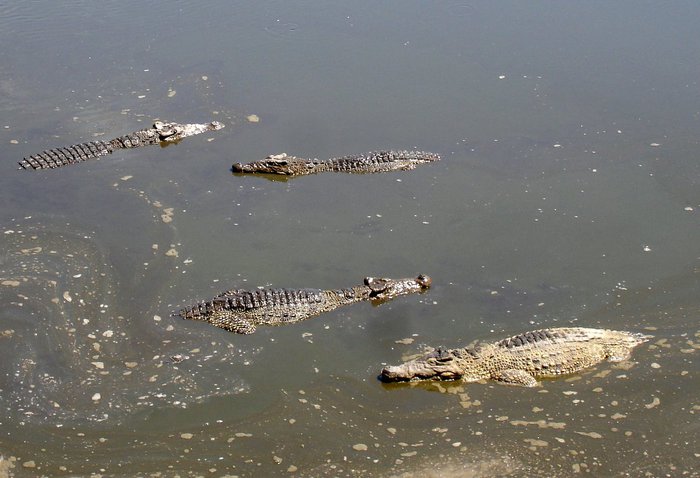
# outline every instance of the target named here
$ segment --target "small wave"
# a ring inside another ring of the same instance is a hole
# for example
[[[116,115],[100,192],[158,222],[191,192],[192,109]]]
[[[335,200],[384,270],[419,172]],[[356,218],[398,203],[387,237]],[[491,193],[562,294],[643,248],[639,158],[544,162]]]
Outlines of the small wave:
[[[299,24],[292,22],[285,22],[278,19],[271,24],[265,27],[264,28],[265,32],[274,37],[280,38],[289,36],[295,32],[299,29]]]
[[[229,343],[206,340],[193,333],[179,329],[147,312],[138,315],[121,312],[120,291],[111,266],[89,234],[46,230],[38,226],[21,230],[5,230],[0,236],[1,249],[7,253],[0,266],[0,302],[6,305],[0,313],[0,407],[16,420],[37,425],[57,425],[106,422],[113,426],[142,410],[157,408],[185,408],[218,396],[236,395],[249,389],[234,369],[256,352],[238,348]],[[152,304],[143,304],[146,312]]]

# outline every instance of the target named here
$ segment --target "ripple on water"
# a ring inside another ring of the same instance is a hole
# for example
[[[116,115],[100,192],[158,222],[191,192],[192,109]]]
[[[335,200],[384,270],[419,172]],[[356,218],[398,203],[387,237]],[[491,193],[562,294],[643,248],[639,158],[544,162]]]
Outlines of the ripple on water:
[[[0,407],[8,417],[27,423],[54,425],[107,422],[112,426],[141,411],[151,408],[185,407],[218,396],[234,395],[248,390],[248,386],[234,369],[256,351],[244,351],[228,343],[209,340],[178,329],[167,320],[148,313],[154,304],[143,304],[143,314],[120,314],[122,293],[114,278],[113,269],[94,240],[85,234],[53,231],[37,226],[20,230],[5,230],[0,236],[0,303],[5,304],[0,314]]]
[[[264,28],[265,32],[270,35],[277,38],[284,38],[292,34],[298,30],[299,26],[297,23],[284,21],[280,19],[276,19]]]

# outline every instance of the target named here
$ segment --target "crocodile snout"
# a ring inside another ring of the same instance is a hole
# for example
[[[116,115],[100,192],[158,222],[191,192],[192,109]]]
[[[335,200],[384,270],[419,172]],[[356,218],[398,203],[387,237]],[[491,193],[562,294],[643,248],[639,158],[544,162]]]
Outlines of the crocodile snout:
[[[405,381],[409,380],[409,377],[406,377],[403,371],[401,366],[387,366],[382,369],[379,377],[381,381],[386,382],[390,382]]]

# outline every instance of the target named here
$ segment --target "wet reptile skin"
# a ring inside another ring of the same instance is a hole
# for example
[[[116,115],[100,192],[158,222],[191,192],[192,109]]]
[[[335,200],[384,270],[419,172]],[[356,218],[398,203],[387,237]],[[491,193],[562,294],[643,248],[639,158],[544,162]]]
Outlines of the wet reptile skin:
[[[572,327],[544,329],[521,334],[493,343],[478,344],[473,347],[450,349],[437,348],[423,357],[395,366],[387,366],[381,372],[380,379],[386,382],[421,380],[460,380],[471,382],[489,379],[509,384],[531,387],[538,385],[537,378],[550,378],[573,373],[593,366],[605,360],[620,361],[629,357],[634,347],[648,340],[650,336],[622,331]]]
[[[376,278],[366,277],[363,284],[353,287],[333,290],[273,288],[249,290],[235,289],[221,293],[209,301],[201,302],[184,308],[174,314],[184,319],[204,321],[223,329],[240,334],[252,334],[259,325],[281,325],[298,322],[355,302],[370,301],[377,303],[388,301],[399,296],[424,291],[430,287],[431,279],[423,274],[415,278],[400,279]]]
[[[81,143],[66,147],[50,149],[27,157],[19,162],[20,169],[33,170],[53,169],[68,165],[80,163],[89,159],[97,158],[110,154],[119,149],[129,149],[163,143],[178,141],[186,137],[195,135],[210,131],[215,131],[225,127],[222,123],[215,121],[204,124],[189,124],[167,123],[156,121],[153,127],[133,132],[108,141],[96,141]]]
[[[342,172],[359,174],[406,170],[414,169],[417,165],[440,160],[440,156],[434,153],[419,151],[377,151],[362,154],[322,160],[316,159],[299,158],[294,156],[289,156],[285,153],[269,156],[263,160],[247,163],[234,163],[231,170],[235,173],[275,174],[290,176],[299,176],[313,174],[321,172]]]

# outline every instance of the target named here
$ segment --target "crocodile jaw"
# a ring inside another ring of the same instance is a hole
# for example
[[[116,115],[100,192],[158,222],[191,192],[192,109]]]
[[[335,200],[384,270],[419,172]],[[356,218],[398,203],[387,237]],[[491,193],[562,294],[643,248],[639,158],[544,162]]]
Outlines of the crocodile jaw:
[[[178,141],[186,137],[197,135],[209,131],[216,131],[224,128],[224,124],[217,121],[213,121],[205,124],[189,124],[167,123],[156,121],[153,126],[159,135],[161,141],[173,142]]]
[[[452,364],[432,364],[426,361],[418,360],[395,366],[387,366],[382,369],[380,379],[384,382],[395,382],[425,380],[454,380],[462,378],[462,374],[460,370]]]
[[[364,280],[365,285],[370,288],[370,299],[377,302],[381,302],[390,300],[396,297],[426,290],[432,285],[432,280],[428,275],[421,274],[415,278],[401,279],[378,278],[368,277]]]
[[[263,160],[246,163],[234,163],[231,170],[235,173],[254,173],[269,174],[292,175],[300,173],[294,170],[294,162],[297,158],[293,156],[289,156],[285,153],[282,153],[269,156]]]
[[[462,380],[468,382],[478,381],[490,375],[475,361],[474,352],[467,349],[447,349],[439,347],[424,356],[396,366],[385,366],[381,373],[380,380],[387,382],[429,380]]]
[[[383,368],[380,375],[380,379],[384,382],[395,382],[408,381],[416,379],[428,379],[432,373],[432,371],[426,368],[421,368],[410,366],[413,364],[402,364],[404,365],[392,366],[387,366]]]

